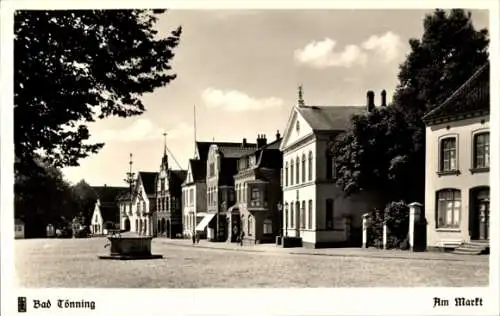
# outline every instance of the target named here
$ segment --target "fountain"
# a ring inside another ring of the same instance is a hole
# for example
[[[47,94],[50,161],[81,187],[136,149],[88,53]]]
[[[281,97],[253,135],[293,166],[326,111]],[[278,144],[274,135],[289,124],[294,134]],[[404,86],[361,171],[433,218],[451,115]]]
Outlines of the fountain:
[[[113,235],[108,237],[110,243],[104,246],[106,247],[110,247],[110,255],[100,255],[98,259],[125,260],[133,260],[156,259],[160,259],[164,257],[159,254],[152,254],[151,251],[152,236],[141,235],[133,232],[125,232],[127,233]]]

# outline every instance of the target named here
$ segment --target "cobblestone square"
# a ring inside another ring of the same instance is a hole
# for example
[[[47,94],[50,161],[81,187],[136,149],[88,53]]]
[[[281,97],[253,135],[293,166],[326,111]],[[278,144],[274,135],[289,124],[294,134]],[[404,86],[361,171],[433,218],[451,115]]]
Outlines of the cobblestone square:
[[[272,245],[262,245],[230,249],[218,248],[208,248],[208,242],[203,242],[197,247],[183,241],[175,243],[159,239],[153,239],[152,249],[153,253],[162,254],[165,259],[130,261],[100,260],[96,256],[109,253],[109,248],[103,248],[107,241],[104,237],[93,239],[39,239],[15,240],[15,256],[16,277],[20,286],[32,288],[45,287],[58,287],[81,288],[88,287],[111,288],[260,288],[307,287],[406,287],[427,286],[436,287],[487,286],[489,273],[488,258],[438,255],[426,258],[373,257],[353,254],[362,252],[355,248],[352,252],[334,249],[323,251],[336,255],[316,255],[297,248],[295,255],[280,249],[274,250]]]

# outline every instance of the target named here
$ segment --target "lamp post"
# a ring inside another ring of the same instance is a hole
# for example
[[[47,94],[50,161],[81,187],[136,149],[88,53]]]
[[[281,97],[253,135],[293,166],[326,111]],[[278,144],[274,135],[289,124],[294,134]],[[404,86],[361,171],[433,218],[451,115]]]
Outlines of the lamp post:
[[[280,215],[280,225],[281,227],[280,232],[280,236],[283,237],[283,215],[282,210],[283,212],[283,206],[281,202],[278,202],[277,207],[278,211]]]

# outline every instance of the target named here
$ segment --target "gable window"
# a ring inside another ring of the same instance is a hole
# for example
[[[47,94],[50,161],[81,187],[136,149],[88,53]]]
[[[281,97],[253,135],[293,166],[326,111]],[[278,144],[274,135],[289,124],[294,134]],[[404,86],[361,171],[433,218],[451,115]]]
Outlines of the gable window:
[[[296,184],[299,184],[300,182],[300,175],[299,171],[300,167],[300,162],[299,157],[296,157]]]
[[[163,177],[160,181],[160,189],[163,193],[165,190],[165,180]]]
[[[313,166],[312,157],[313,159],[312,155],[312,151],[309,151],[308,158],[308,180],[311,181],[312,181],[312,175],[313,171],[312,170]]]
[[[296,121],[296,127],[295,125],[296,131],[298,134],[300,131],[300,126],[299,121]]]
[[[290,185],[293,185],[294,183],[294,161],[292,158],[290,165]]]
[[[333,199],[326,199],[326,203],[325,218],[326,229],[333,229],[334,202]]]
[[[448,137],[440,140],[440,171],[446,172],[447,171],[452,171],[456,170],[457,166],[456,155],[456,149],[457,141],[456,137]]]
[[[209,168],[209,173],[210,177],[213,177],[215,174],[215,167],[214,163],[210,163]]]
[[[474,137],[474,163],[473,168],[488,168],[490,165],[490,135],[488,131],[484,133],[476,134]]]
[[[436,223],[438,228],[458,228],[460,224],[461,200],[461,194],[460,190],[452,189],[446,189],[437,192],[437,219]]]
[[[304,153],[302,156],[302,182],[304,183],[306,180],[306,157]]]
[[[305,201],[302,201],[302,204],[300,214],[300,227],[301,229],[305,229],[306,225],[305,224],[305,214],[306,210],[305,205]]]
[[[285,187],[288,186],[288,176],[289,178],[288,169],[288,162],[286,162],[285,167]]]

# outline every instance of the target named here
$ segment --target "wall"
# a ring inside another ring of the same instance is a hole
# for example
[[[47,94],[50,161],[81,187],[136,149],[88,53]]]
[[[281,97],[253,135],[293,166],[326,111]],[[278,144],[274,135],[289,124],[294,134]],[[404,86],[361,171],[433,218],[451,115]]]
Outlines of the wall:
[[[473,133],[479,131],[485,131],[489,130],[489,116],[470,118],[469,119],[430,126],[426,127],[426,170],[425,215],[427,222],[427,245],[431,247],[441,247],[443,242],[453,244],[457,244],[461,242],[470,240],[469,229],[469,190],[474,187],[483,186],[489,186],[489,172],[483,173],[471,173],[470,168],[472,168],[473,158]],[[445,188],[461,189],[461,201],[460,226],[458,229],[442,228],[436,228],[436,192]],[[454,135],[458,136],[457,147],[457,166],[460,172],[458,175],[438,175],[440,154],[439,153],[439,140],[448,135]]]

